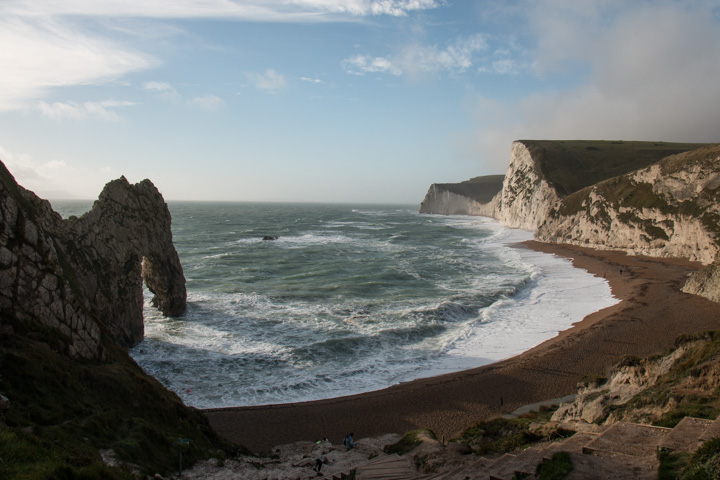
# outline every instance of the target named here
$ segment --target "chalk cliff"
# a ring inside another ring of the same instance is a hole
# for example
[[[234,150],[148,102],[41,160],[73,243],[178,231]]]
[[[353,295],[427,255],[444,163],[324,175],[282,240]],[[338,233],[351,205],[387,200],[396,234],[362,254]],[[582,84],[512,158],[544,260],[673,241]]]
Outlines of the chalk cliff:
[[[421,213],[459,213],[490,216],[510,227],[535,231],[537,240],[576,244],[598,248],[621,249],[631,253],[655,256],[677,256],[710,264],[719,252],[720,214],[718,189],[720,185],[720,144],[713,145],[654,142],[594,141],[553,141],[521,140],[512,143],[510,162],[500,190],[492,199],[485,198],[481,201],[459,188],[469,183],[432,185],[421,206]]]
[[[57,330],[70,355],[90,359],[102,358],[104,354],[101,339],[101,330],[106,329],[116,343],[126,347],[134,345],[144,338],[142,280],[154,294],[154,302],[166,315],[178,315],[184,309],[186,297],[184,277],[177,253],[172,243],[169,211],[160,194],[148,179],[133,186],[124,178],[110,182],[105,188],[91,210],[80,218],[62,219],[48,203],[18,185],[4,166],[0,162],[0,306],[3,324],[18,321],[25,324],[38,323]]]
[[[503,188],[503,174],[477,177],[460,183],[444,184],[432,184],[420,206],[419,212],[429,214],[460,215],[472,215],[491,216],[493,211],[491,202],[494,197]]]
[[[511,161],[506,173],[502,189],[492,201],[492,216],[509,227],[531,230],[535,230],[542,222],[551,208],[559,202],[560,198],[556,189],[548,182],[541,169],[541,164],[537,160],[539,151],[535,148],[535,157],[532,150],[525,142],[517,141],[511,145]]]
[[[673,155],[645,168],[601,182],[570,195],[552,207],[537,229],[536,238],[541,241],[570,243],[598,248],[619,249],[635,254],[682,257],[708,264],[716,258],[719,249],[720,221],[720,143]]]
[[[553,141],[521,140],[512,143],[510,162],[500,190],[492,199],[471,197],[465,183],[432,185],[421,206],[421,213],[448,213],[491,216],[509,227],[532,230],[539,241],[574,244],[596,248],[623,250],[630,253],[664,257],[681,257],[709,264],[714,263],[720,252],[720,145],[654,142],[598,141]],[[684,291],[720,301],[720,263],[693,274]]]

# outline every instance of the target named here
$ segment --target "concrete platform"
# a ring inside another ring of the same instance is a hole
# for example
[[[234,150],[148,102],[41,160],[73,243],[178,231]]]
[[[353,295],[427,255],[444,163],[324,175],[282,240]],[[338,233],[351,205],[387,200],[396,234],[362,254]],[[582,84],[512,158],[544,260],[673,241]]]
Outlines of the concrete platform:
[[[633,456],[651,456],[655,455],[660,442],[670,433],[671,429],[667,428],[627,423],[621,422],[616,424],[583,447],[583,453],[605,452],[622,454]]]
[[[702,419],[690,417],[684,417],[660,443],[660,447],[668,450],[682,452],[695,452],[701,443],[700,439],[705,433],[709,426],[713,424],[713,420]]]
[[[654,455],[642,457],[613,453],[605,453],[601,456],[590,454],[583,454],[571,453],[570,457],[574,468],[566,480],[657,480],[659,463]]]
[[[416,478],[417,475],[408,458],[395,455],[383,455],[371,460],[356,469],[356,480],[410,480]]]

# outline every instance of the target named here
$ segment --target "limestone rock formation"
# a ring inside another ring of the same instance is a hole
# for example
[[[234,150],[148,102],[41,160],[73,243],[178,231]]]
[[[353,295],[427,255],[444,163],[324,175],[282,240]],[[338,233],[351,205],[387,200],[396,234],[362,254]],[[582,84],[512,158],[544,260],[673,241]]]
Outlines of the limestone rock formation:
[[[696,295],[702,296],[720,304],[720,263],[717,259],[713,264],[706,266],[690,275],[682,290],[683,292]]]
[[[637,394],[655,385],[659,378],[670,371],[676,363],[689,349],[695,347],[696,343],[682,345],[667,355],[662,357],[649,359],[633,359],[629,361],[621,362],[615,367],[607,381],[590,381],[580,385],[575,399],[571,402],[560,406],[553,415],[552,420],[558,422],[583,422],[600,424],[606,420],[613,406],[625,404]]]
[[[432,184],[420,206],[419,212],[429,214],[460,215],[474,215],[491,216],[493,209],[491,202],[502,188],[504,175],[492,175],[473,178],[464,182],[452,184]]]
[[[565,198],[552,209],[537,228],[536,237],[540,241],[570,243],[598,248],[619,249],[635,254],[682,257],[708,264],[715,259],[720,247],[718,242],[720,233],[720,144],[716,144],[669,157],[651,166],[607,180],[581,190]]]
[[[511,161],[505,176],[502,190],[493,201],[493,217],[509,227],[531,230],[536,230],[545,218],[552,207],[558,204],[560,198],[555,188],[550,185],[540,169],[540,165],[533,156],[531,149],[523,141],[517,141],[512,143],[511,152]]]
[[[70,355],[90,359],[104,358],[100,332],[107,330],[116,342],[128,348],[143,339],[143,279],[155,296],[152,302],[167,315],[179,315],[185,307],[186,296],[184,275],[172,239],[169,211],[161,195],[148,179],[133,186],[124,178],[110,182],[105,188],[91,210],[81,217],[64,220],[53,210],[48,202],[19,186],[0,162],[0,310],[3,329],[15,321],[28,325],[40,323],[59,332],[61,341]]]

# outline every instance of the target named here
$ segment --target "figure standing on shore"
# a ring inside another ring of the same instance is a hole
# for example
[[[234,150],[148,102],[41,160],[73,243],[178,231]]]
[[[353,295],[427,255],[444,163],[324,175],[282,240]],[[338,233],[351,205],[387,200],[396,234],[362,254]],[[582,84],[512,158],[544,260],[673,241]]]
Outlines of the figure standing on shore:
[[[355,447],[355,443],[353,437],[354,434],[351,432],[344,438],[343,443],[347,450],[349,450]]]

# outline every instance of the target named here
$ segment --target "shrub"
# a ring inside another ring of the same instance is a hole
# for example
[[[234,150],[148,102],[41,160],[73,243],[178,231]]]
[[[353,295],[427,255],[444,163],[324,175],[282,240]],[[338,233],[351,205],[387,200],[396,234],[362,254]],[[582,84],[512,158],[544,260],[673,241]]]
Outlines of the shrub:
[[[569,452],[556,452],[550,460],[545,460],[537,466],[536,474],[540,480],[561,480],[566,478],[571,473],[574,468]]]

